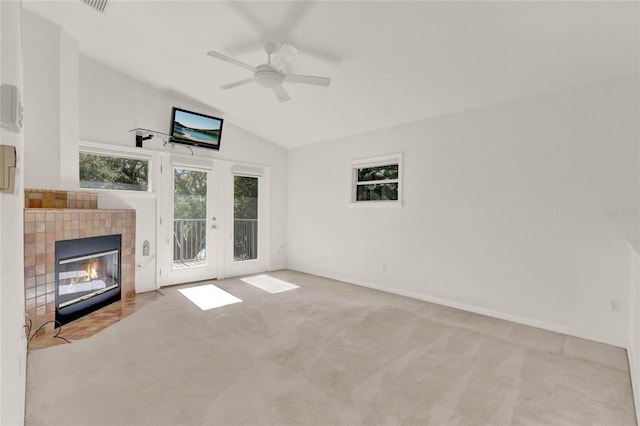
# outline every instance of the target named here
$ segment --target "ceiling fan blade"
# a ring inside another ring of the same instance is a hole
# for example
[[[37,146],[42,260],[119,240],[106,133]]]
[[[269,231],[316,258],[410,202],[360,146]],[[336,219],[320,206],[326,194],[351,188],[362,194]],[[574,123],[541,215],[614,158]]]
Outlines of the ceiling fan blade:
[[[243,85],[250,83],[254,81],[253,77],[250,78],[219,86],[221,87],[219,88],[225,89],[229,89]]]
[[[281,69],[295,56],[298,51],[295,47],[286,43],[283,43],[278,50],[275,55],[272,59],[271,64],[277,68]]]
[[[312,85],[323,86],[329,86],[331,79],[326,77],[311,76],[292,74],[285,74],[285,81],[296,83],[308,84]]]
[[[280,102],[285,102],[290,100],[290,97],[286,91],[282,86],[277,86],[272,89],[276,96]]]
[[[208,51],[207,55],[233,64],[244,68],[253,72],[255,72],[256,68],[243,62],[237,60],[221,53],[214,51]]]

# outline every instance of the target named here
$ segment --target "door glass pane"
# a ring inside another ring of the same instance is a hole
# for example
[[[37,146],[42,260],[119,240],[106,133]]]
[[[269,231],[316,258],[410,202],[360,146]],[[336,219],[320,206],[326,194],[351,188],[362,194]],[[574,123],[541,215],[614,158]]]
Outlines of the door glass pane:
[[[174,227],[173,260],[174,269],[180,269],[198,266],[206,265],[206,215],[207,172],[175,168],[174,173]]]
[[[258,251],[257,247],[258,239],[258,178],[242,176],[234,176],[234,261],[242,261],[246,260],[257,259]]]

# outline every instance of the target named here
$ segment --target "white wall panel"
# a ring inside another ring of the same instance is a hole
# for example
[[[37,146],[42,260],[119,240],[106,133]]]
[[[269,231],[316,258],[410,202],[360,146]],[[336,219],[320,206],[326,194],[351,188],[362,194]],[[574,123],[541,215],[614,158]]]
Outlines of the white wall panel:
[[[288,262],[290,268],[368,285],[621,346],[627,346],[629,275],[628,239],[637,239],[638,230],[638,76],[525,99],[416,122],[292,150],[289,154]],[[399,209],[351,207],[347,204],[349,160],[398,152],[404,152],[404,207]],[[613,313],[608,310],[610,298],[622,300],[621,312]]]

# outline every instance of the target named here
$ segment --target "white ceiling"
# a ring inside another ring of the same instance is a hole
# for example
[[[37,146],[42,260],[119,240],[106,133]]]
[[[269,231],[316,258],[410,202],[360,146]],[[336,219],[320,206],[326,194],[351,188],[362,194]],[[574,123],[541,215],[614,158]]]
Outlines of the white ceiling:
[[[225,119],[286,148],[290,148],[411,121],[602,80],[639,73],[639,6],[637,2],[460,2],[339,1],[325,2],[109,1],[103,14],[77,1],[24,1],[25,8],[63,26],[78,42],[81,53],[133,77],[169,92],[177,92],[217,109]],[[252,76],[249,71],[206,56],[208,50],[217,50],[254,66],[267,61],[261,45],[266,41],[291,43],[300,50],[286,71],[294,73],[332,77],[331,87],[325,88],[284,83],[293,100],[280,104],[271,91],[253,84],[226,91],[217,86]]]

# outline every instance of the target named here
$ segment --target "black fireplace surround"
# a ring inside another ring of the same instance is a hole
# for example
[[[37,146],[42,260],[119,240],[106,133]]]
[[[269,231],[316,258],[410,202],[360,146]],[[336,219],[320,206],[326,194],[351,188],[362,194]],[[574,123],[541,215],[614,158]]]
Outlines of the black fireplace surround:
[[[121,235],[112,235],[61,241],[55,241],[55,274],[56,278],[55,305],[55,320],[63,325],[121,299],[120,267],[121,263]]]

